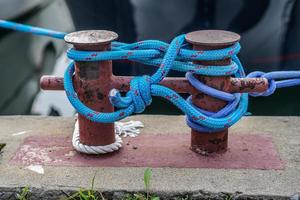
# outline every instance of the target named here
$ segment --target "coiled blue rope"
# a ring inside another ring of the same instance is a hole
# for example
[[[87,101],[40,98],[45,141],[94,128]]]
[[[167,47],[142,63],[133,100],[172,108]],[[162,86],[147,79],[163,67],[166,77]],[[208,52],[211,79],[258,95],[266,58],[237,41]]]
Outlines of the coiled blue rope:
[[[103,52],[91,52],[75,50],[71,48],[67,52],[68,57],[75,61],[82,61],[123,60],[125,59],[153,66],[157,66],[158,70],[151,76],[134,77],[130,83],[130,90],[123,97],[115,88],[111,91],[109,97],[112,104],[120,110],[110,113],[101,113],[93,110],[84,105],[78,98],[73,86],[72,79],[74,72],[74,64],[73,62],[68,66],[64,76],[64,83],[65,91],[70,102],[79,113],[92,121],[102,123],[110,123],[124,118],[134,113],[140,113],[144,111],[145,107],[151,104],[152,96],[159,96],[165,98],[171,102],[186,114],[186,120],[188,125],[192,128],[201,132],[215,132],[229,127],[236,123],[247,111],[248,103],[248,94],[232,94],[217,90],[202,83],[194,77],[194,74],[198,74],[210,76],[224,76],[245,77],[245,74],[241,63],[236,55],[240,50],[240,46],[238,43],[225,49],[217,50],[197,51],[189,49],[189,45],[185,41],[185,35],[180,35],[172,40],[170,44],[155,40],[147,40],[129,44],[118,42],[113,42],[111,51]],[[206,94],[228,102],[227,106],[215,113],[204,110],[194,106],[191,101],[191,96],[186,101],[174,91],[159,84],[167,75],[171,69],[179,71],[186,72],[186,79],[197,89]],[[262,93],[249,93],[253,96],[267,96],[272,94],[278,88],[300,85],[300,71],[283,71],[269,73],[259,72],[252,72],[247,77],[262,77],[267,78],[269,82],[269,86],[268,90]],[[41,35],[62,39],[66,34],[46,29],[0,20],[0,27]],[[232,62],[226,66],[205,66],[191,63],[192,61],[207,60],[220,60],[226,58],[232,58]]]

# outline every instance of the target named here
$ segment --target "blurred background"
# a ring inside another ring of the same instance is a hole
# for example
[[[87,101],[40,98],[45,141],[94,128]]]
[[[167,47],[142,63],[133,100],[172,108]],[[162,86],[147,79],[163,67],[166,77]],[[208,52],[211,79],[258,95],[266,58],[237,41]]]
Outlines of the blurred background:
[[[239,56],[247,73],[256,70],[267,72],[277,70],[300,70],[300,0],[183,0],[29,0],[0,0],[0,19],[10,20],[16,22],[67,32],[89,29],[103,29],[115,31],[119,34],[119,41],[126,42],[148,39],[157,39],[169,42],[177,35],[195,30],[210,29],[220,29],[232,31],[241,34],[242,38],[241,42],[242,48]],[[1,79],[0,114],[5,115],[18,114],[57,115],[69,116],[73,115],[74,111],[67,100],[63,91],[39,91],[39,78],[43,75],[62,75],[69,61],[66,57],[65,52],[68,47],[63,41],[0,29],[0,57]],[[255,115],[300,115],[299,96],[300,86],[286,89],[280,89],[273,95],[269,97],[250,98],[249,112]],[[118,62],[113,62],[115,75],[131,75],[152,74],[155,69],[150,67]],[[179,110],[162,99],[154,99],[153,104],[147,108],[146,113],[180,114]],[[172,72],[169,76],[182,76],[182,73]]]

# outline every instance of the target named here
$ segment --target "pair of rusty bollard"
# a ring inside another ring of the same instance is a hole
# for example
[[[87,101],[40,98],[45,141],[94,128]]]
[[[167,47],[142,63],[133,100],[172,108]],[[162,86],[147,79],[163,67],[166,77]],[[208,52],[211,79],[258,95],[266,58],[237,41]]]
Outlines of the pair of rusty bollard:
[[[129,84],[132,77],[126,76],[114,76],[112,72],[112,60],[107,61],[89,62],[80,61],[75,63],[74,86],[81,101],[90,108],[100,112],[113,112],[114,108],[109,101],[108,95],[111,89],[115,88],[121,91],[125,92],[129,90]],[[220,90],[231,93],[264,92],[268,87],[268,80],[264,78],[235,78],[228,76],[215,77],[209,76],[197,75],[198,79],[207,85]],[[117,39],[118,35],[112,31],[95,30],[91,31],[82,31],[70,33],[65,36],[65,41],[73,45],[76,50],[87,51],[109,51],[111,48],[111,42]],[[217,30],[204,30],[188,33],[186,36],[186,41],[192,44],[194,50],[210,50],[226,48],[234,44],[240,40],[240,36],[232,32]],[[81,144],[98,146],[99,145],[107,145],[115,142],[114,123],[105,124],[93,122],[80,115],[78,118],[79,124],[80,140]],[[208,111],[216,112],[223,108],[227,102],[209,96],[198,91],[184,78],[166,78],[159,83],[180,93],[188,93],[192,95],[192,100],[193,104]],[[228,144],[228,129],[214,133],[204,132],[199,133],[197,130],[191,130],[191,149],[199,154],[222,153],[226,152]],[[41,79],[41,88],[48,90],[64,90],[63,77],[43,76]],[[215,65],[220,66],[230,64],[231,60],[229,57],[223,60],[209,61],[196,61],[202,65]]]

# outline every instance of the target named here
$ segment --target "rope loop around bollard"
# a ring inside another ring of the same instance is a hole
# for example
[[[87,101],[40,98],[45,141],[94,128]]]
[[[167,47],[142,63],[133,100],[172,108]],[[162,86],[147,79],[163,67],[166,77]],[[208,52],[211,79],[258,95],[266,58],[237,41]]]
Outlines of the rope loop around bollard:
[[[242,78],[243,70],[239,62],[232,61],[228,66],[203,66],[190,63],[196,60],[215,60],[233,57],[238,58],[234,55],[239,52],[240,46],[238,43],[227,48],[219,50],[197,51],[186,48],[185,35],[180,35],[172,40],[169,45],[165,43],[157,41],[143,41],[128,45],[123,43],[113,43],[111,52],[93,52],[79,51],[71,49],[68,52],[68,57],[76,61],[96,61],[109,59],[110,60],[118,60],[127,59],[146,64],[151,64],[159,67],[157,71],[151,76],[137,77],[130,82],[131,88],[124,97],[115,89],[111,91],[109,97],[112,104],[121,110],[111,113],[99,113],[94,111],[83,105],[77,97],[76,93],[73,88],[72,77],[74,70],[73,64],[70,64],[65,74],[64,83],[66,93],[71,103],[79,113],[96,122],[108,123],[122,119],[134,113],[141,113],[151,102],[151,96],[160,96],[170,101],[187,115],[187,121],[189,126],[198,127],[197,129],[209,129],[211,132],[227,128],[239,120],[247,110],[248,100],[247,94],[231,94],[220,91],[200,83],[202,87],[195,87],[203,92],[218,98],[224,98],[233,102],[228,104],[225,109],[218,114],[207,113],[191,104],[191,101],[185,100],[174,91],[158,84],[165,78],[171,69],[187,72],[187,77],[191,84],[194,84],[193,74],[200,74],[216,76],[233,75]],[[205,68],[209,69],[204,72]]]

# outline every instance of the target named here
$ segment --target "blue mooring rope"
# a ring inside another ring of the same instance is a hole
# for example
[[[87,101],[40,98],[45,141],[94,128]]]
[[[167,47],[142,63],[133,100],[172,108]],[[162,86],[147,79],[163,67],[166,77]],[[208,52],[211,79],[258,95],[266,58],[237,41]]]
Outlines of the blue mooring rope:
[[[188,125],[193,129],[203,132],[215,132],[229,127],[236,123],[247,112],[248,102],[248,94],[244,93],[242,94],[238,93],[232,94],[217,90],[204,84],[194,77],[194,74],[198,74],[210,76],[224,76],[245,77],[245,74],[241,63],[236,55],[240,50],[240,44],[238,43],[227,48],[218,50],[197,51],[191,50],[189,45],[185,41],[185,35],[180,35],[172,40],[170,44],[161,41],[153,40],[147,40],[129,44],[118,42],[112,42],[112,46],[111,51],[98,52],[92,51],[79,51],[72,48],[67,51],[67,56],[74,61],[90,61],[88,62],[107,60],[123,60],[125,59],[149,65],[158,67],[157,71],[151,76],[144,76],[134,77],[130,83],[130,89],[125,96],[121,96],[120,92],[114,89],[110,92],[109,98],[111,103],[120,110],[110,113],[101,113],[93,110],[84,105],[79,99],[74,89],[72,79],[74,72],[74,62],[70,63],[65,72],[64,79],[64,85],[65,91],[70,102],[79,113],[92,121],[102,123],[110,123],[124,118],[134,113],[140,113],[144,111],[145,107],[151,104],[152,96],[159,96],[165,98],[171,102],[186,114],[186,120]],[[201,109],[193,105],[190,96],[186,101],[174,91],[159,84],[167,75],[171,69],[179,71],[186,72],[186,78],[196,89],[206,94],[228,102],[227,106],[215,113]],[[268,90],[262,93],[250,93],[251,96],[267,96],[273,94],[277,87],[278,88],[300,85],[300,71],[281,71],[268,73],[260,72],[252,72],[247,77],[263,77],[269,80],[269,86]],[[40,35],[63,39],[66,33],[58,32],[46,29],[19,24],[3,20],[0,20],[0,27]],[[207,60],[219,60],[232,57],[232,62],[226,66],[205,66],[191,63],[192,61]]]

